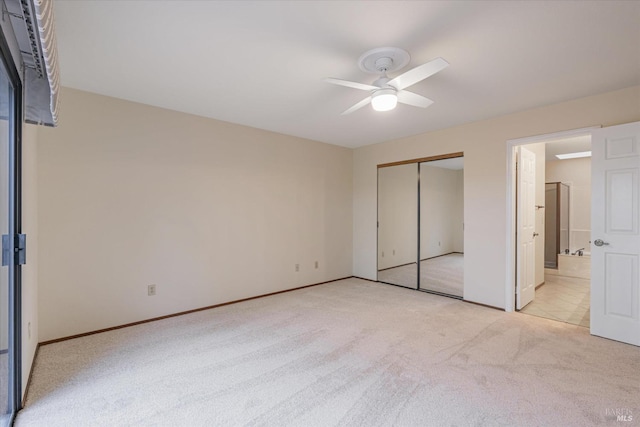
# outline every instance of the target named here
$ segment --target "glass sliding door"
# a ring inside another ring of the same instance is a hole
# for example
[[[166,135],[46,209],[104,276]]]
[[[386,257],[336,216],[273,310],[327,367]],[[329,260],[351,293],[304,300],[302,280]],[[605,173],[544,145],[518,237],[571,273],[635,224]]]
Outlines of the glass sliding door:
[[[21,88],[17,71],[12,61],[4,39],[0,33],[0,234],[2,238],[2,265],[0,269],[0,426],[11,425],[16,412],[19,407],[20,392],[19,369],[19,291],[20,269],[15,264],[15,238],[19,225],[20,206],[19,201],[19,140],[21,125]]]
[[[418,176],[417,163],[382,167],[378,168],[378,281],[410,288],[417,289],[418,283],[418,196]]]
[[[0,406],[2,421],[2,425],[6,425],[11,415],[11,386],[9,341],[11,332],[9,286],[9,266],[3,265],[0,269]],[[0,232],[2,236],[9,235],[9,222],[8,218],[9,208],[8,204],[9,198],[8,168],[9,164],[10,117],[12,93],[11,88],[6,70],[4,65],[0,71],[0,201]]]

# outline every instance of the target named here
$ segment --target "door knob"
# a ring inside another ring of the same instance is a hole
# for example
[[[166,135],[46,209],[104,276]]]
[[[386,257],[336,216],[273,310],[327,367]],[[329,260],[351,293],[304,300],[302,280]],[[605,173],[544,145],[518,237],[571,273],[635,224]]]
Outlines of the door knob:
[[[536,236],[539,236],[539,233],[534,232],[533,235],[534,239]]]
[[[609,245],[609,243],[604,241],[600,239],[596,239],[594,242],[595,245],[599,247],[605,245]]]

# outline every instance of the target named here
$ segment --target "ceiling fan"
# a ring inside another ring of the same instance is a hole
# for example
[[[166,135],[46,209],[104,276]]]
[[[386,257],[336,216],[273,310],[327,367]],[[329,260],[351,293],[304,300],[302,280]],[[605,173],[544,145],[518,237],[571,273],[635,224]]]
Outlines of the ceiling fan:
[[[405,89],[433,75],[447,67],[449,63],[440,57],[412,69],[392,79],[387,76],[387,72],[393,72],[403,68],[408,64],[410,57],[409,53],[403,49],[391,47],[371,49],[360,56],[358,63],[362,71],[381,75],[371,85],[334,78],[328,78],[324,80],[333,84],[369,91],[370,95],[343,112],[342,115],[349,114],[371,103],[374,110],[379,111],[388,111],[394,109],[398,102],[405,104],[423,108],[430,106],[433,101],[421,95],[407,91]]]

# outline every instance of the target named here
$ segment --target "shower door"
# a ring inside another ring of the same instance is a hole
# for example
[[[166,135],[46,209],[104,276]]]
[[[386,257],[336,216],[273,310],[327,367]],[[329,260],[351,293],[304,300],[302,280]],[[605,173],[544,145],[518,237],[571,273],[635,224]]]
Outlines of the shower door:
[[[558,265],[558,254],[560,251],[559,219],[558,200],[558,182],[545,183],[545,259],[544,264],[545,268],[557,269]]]
[[[545,184],[545,251],[544,264],[545,268],[558,269],[558,254],[568,252],[570,247],[570,223],[569,219],[570,213],[570,188],[567,184],[559,182],[551,182]]]

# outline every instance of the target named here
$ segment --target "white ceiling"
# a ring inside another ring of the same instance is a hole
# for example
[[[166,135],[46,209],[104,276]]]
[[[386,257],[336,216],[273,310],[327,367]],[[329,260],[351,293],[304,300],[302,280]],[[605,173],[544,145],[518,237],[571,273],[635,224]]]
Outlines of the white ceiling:
[[[552,161],[560,161],[555,155],[562,154],[573,153],[591,151],[591,136],[581,136],[579,137],[574,137],[549,141],[545,145],[545,159],[547,162]]]
[[[55,0],[55,13],[63,85],[74,88],[347,147],[357,147],[640,84],[640,2],[599,1],[583,2],[424,1],[333,2],[209,1],[80,1]],[[440,56],[452,65],[410,89],[435,101],[427,110],[403,105],[390,112],[376,113],[369,106],[345,117],[339,114],[368,94],[361,91],[324,83],[325,76],[370,83],[376,78],[359,70],[357,58],[368,49],[391,45],[408,50],[412,57],[408,69]]]

